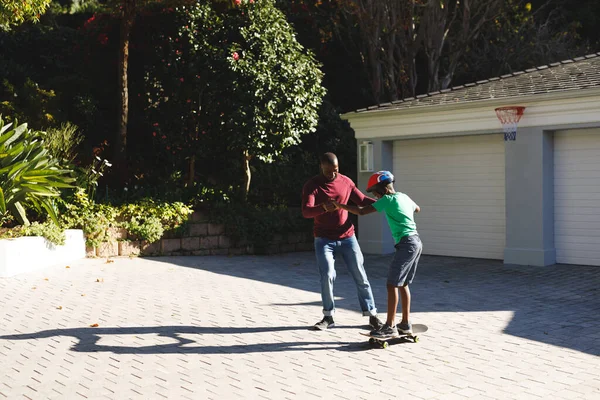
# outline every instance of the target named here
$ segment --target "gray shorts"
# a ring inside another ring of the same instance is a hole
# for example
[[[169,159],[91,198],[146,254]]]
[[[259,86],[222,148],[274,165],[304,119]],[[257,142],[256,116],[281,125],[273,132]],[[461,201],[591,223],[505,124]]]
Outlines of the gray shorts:
[[[403,237],[395,246],[396,249],[394,258],[390,266],[386,284],[399,287],[409,285],[414,279],[421,253],[422,253],[422,243],[418,234]]]

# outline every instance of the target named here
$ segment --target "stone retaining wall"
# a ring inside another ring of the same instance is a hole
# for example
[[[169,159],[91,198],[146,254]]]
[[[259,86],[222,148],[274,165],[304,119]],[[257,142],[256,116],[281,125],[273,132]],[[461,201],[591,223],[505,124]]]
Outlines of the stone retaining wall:
[[[199,256],[216,255],[274,254],[301,251],[308,251],[313,249],[313,237],[311,232],[292,232],[284,235],[276,234],[268,242],[257,245],[253,245],[246,241],[237,241],[225,235],[225,226],[220,224],[213,224],[204,221],[204,217],[198,213],[193,213],[186,235],[182,237],[176,237],[172,234],[166,233],[161,240],[150,244],[146,241],[129,240],[127,233],[124,229],[113,229],[110,233],[111,240],[93,248],[89,247],[86,250],[88,257],[138,256],[181,255],[194,255]]]

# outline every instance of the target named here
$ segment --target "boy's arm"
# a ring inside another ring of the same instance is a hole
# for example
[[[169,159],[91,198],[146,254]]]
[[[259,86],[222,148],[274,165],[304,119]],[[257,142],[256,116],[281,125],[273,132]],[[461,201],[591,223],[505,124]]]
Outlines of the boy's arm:
[[[347,205],[341,204],[335,201],[331,202],[338,208],[345,210],[349,212],[360,216],[370,214],[378,211],[371,205],[369,205],[362,207],[361,206]]]
[[[366,196],[355,186],[353,186],[349,199],[357,205],[360,206],[367,206],[372,204],[376,202],[376,200]]]
[[[411,198],[411,200],[413,203],[414,207],[414,211],[415,213],[419,213],[421,209],[420,209],[419,205],[417,205]]]

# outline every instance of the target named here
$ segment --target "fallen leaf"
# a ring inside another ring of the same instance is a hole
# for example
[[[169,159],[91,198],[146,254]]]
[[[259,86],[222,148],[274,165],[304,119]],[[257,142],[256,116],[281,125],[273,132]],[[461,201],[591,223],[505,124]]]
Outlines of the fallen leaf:
[[[70,267],[71,266],[66,266],[65,268],[69,269]]]
[[[49,281],[49,279],[48,278],[44,278],[45,281]]]
[[[36,289],[36,286],[35,286],[33,287],[32,288],[32,289]]]
[[[58,310],[62,310],[63,307],[62,306],[58,306],[57,308]]]
[[[95,281],[99,283],[104,282],[104,279],[103,278],[99,279],[99,278]]]
[[[106,262],[107,264],[110,263],[114,263],[114,260],[107,258]]]
[[[82,297],[86,296],[86,294],[81,294]]]
[[[97,327],[100,325],[97,323],[90,325],[90,327]]]

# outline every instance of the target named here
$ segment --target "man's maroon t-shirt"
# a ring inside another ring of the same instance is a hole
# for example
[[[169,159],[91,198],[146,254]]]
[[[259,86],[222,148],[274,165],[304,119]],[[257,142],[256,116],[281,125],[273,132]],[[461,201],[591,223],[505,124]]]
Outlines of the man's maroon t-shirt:
[[[349,178],[339,173],[336,178],[328,183],[323,175],[316,176],[309,180],[304,186],[302,196],[302,213],[305,218],[314,218],[314,236],[327,238],[333,240],[339,240],[351,237],[354,233],[354,227],[351,221],[348,217],[348,212],[340,209],[330,212],[325,211],[322,205],[330,200],[334,200],[341,204],[348,204],[349,200],[360,206],[366,206],[375,202],[375,200],[367,197],[357,189],[353,181]]]

